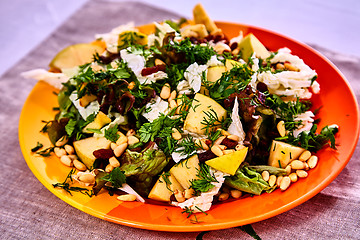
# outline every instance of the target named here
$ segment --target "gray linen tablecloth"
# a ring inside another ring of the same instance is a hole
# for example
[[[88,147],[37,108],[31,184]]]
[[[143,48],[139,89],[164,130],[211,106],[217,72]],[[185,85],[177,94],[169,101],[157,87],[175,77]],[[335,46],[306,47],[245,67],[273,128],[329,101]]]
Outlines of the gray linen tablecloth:
[[[113,27],[132,21],[138,25],[160,20],[172,18],[179,18],[179,15],[149,6],[141,3],[125,2],[120,3],[101,1],[91,1],[75,14],[48,38],[5,74],[0,79],[0,154],[2,164],[0,174],[0,239],[195,239],[199,233],[176,233],[160,232],[131,228],[104,221],[82,212],[67,204],[48,191],[36,178],[27,166],[21,153],[18,141],[18,122],[22,105],[36,82],[31,80],[25,80],[18,76],[21,72],[35,68],[47,68],[48,63],[57,51],[70,44],[92,41],[95,33],[107,32]],[[339,176],[325,189],[310,200],[287,212],[267,220],[252,224],[258,235],[264,239],[360,239],[360,153],[358,144],[353,157]],[[325,55],[342,71],[349,81],[359,101],[360,95],[360,59],[335,53],[319,47],[313,46]],[[203,239],[253,239],[238,228],[212,231],[205,234]]]

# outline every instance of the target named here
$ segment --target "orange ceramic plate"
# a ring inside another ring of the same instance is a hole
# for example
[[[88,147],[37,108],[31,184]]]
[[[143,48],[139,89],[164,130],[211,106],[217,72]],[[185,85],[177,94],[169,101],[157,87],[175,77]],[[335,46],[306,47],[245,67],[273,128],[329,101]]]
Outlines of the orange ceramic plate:
[[[102,219],[125,225],[140,228],[164,231],[199,231],[220,229],[233,227],[248,224],[269,218],[294,208],[317,194],[336,178],[349,161],[354,150],[359,136],[359,112],[357,103],[353,93],[344,77],[336,67],[318,52],[303,44],[276,33],[255,27],[237,24],[217,22],[218,26],[226,33],[229,38],[236,36],[241,29],[245,33],[253,32],[271,51],[283,47],[289,47],[293,53],[301,58],[319,74],[318,81],[321,86],[321,94],[313,96],[314,108],[322,106],[319,116],[321,120],[320,127],[336,123],[340,128],[340,132],[336,135],[337,151],[328,148],[318,152],[319,162],[317,167],[309,171],[309,176],[296,182],[285,192],[277,190],[270,194],[236,200],[220,204],[215,204],[207,214],[198,214],[197,218],[202,223],[192,224],[180,208],[150,203],[128,202],[121,202],[108,195],[106,191],[101,192],[98,196],[90,198],[79,193],[75,193],[71,196],[62,190],[54,189],[52,184],[63,181],[69,172],[69,168],[61,164],[56,157],[43,158],[32,154],[30,150],[36,145],[37,141],[50,146],[48,138],[38,131],[44,126],[41,120],[51,120],[54,116],[53,106],[57,106],[56,96],[52,93],[55,89],[40,81],[34,88],[26,101],[21,114],[19,126],[19,140],[24,157],[29,167],[42,184],[58,197],[69,204],[87,213]]]

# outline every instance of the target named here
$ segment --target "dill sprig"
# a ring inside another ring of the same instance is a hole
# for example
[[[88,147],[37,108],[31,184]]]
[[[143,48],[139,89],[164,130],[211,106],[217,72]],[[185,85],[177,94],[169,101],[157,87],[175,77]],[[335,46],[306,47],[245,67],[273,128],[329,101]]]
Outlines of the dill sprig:
[[[206,164],[200,164],[200,169],[198,169],[198,171],[197,175],[198,179],[192,180],[191,183],[191,188],[192,188],[197,192],[206,192],[215,186],[211,183],[214,182],[218,182],[214,175],[210,173],[210,167]]]
[[[65,179],[64,181],[65,182],[52,184],[54,188],[60,188],[64,190],[70,194],[72,197],[72,192],[79,192],[90,197],[91,197],[94,195],[93,191],[86,188],[69,186],[71,185],[70,184],[68,181],[69,180],[72,184],[73,182],[72,176],[76,171],[73,167]]]

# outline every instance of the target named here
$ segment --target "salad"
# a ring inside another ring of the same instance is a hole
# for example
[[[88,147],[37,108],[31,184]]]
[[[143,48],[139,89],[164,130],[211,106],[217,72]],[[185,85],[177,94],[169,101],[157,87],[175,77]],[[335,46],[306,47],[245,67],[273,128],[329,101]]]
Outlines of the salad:
[[[182,208],[186,213],[207,212],[213,203],[271,192],[277,189],[284,191],[300,179],[308,176],[319,160],[315,152],[327,146],[335,149],[335,138],[338,128],[335,124],[317,130],[316,110],[311,109],[311,96],[321,93],[316,72],[288,48],[269,51],[255,35],[241,33],[229,40],[209,17],[199,3],[194,9],[194,19],[154,23],[152,32],[146,32],[130,23],[120,26],[105,34],[97,34],[95,42],[72,45],[59,52],[51,62],[49,70],[37,69],[23,73],[24,77],[46,81],[60,90],[57,95],[59,105],[53,120],[47,121],[41,131],[49,136],[52,146],[45,149],[40,141],[31,151],[45,157],[55,154],[70,171],[64,182],[54,183],[54,187],[63,189],[70,194],[75,191],[94,197],[107,192],[121,201],[158,201]]]

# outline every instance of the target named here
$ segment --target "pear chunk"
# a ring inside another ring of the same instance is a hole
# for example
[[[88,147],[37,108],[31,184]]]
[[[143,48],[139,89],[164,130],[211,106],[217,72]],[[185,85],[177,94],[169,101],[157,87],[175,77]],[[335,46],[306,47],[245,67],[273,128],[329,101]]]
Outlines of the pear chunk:
[[[89,170],[92,167],[94,162],[96,158],[93,154],[94,151],[100,149],[110,149],[110,143],[112,142],[104,137],[98,138],[94,137],[90,137],[84,139],[73,142],[73,145],[77,155],[79,158],[86,166]]]
[[[96,116],[93,122],[89,123],[83,130],[84,133],[93,133],[87,129],[100,129],[107,124],[108,124],[112,121],[111,120],[107,115],[100,111],[99,112]]]
[[[153,187],[148,196],[148,198],[159,201],[163,201],[168,202],[170,201],[170,198],[174,191],[177,190],[181,192],[184,190],[183,188],[173,175],[171,173],[165,174],[167,173],[163,173],[159,178],[158,180]]]
[[[305,149],[282,142],[274,140],[273,140],[270,151],[270,153],[268,161],[268,165],[281,168],[285,168],[291,161],[298,159],[301,154],[305,151]]]
[[[197,155],[195,155],[187,159],[186,159],[174,166],[169,171],[171,175],[173,175],[183,188],[186,189],[190,188],[191,184],[190,180],[198,179],[197,175],[200,168],[199,164],[199,160]]]
[[[234,175],[241,164],[245,159],[247,154],[248,148],[246,147],[238,151],[233,152],[233,153],[214,158],[207,161],[205,163],[211,167],[215,169],[231,175]]]
[[[213,126],[219,125],[221,121],[225,120],[227,113],[225,109],[213,99],[202,94],[197,93],[194,98],[192,105],[189,110],[189,112],[184,122],[184,129],[198,134],[205,134],[206,132],[205,125],[203,121],[207,119],[209,120],[208,114],[214,115],[216,114],[219,121],[215,122]]]
[[[251,33],[250,33],[242,39],[238,46],[239,50],[241,51],[242,57],[246,62],[247,62],[254,52],[255,52],[257,58],[265,59],[269,57],[270,53],[262,43]]]
[[[76,66],[82,65],[86,63],[91,62],[95,53],[101,54],[105,51],[104,47],[98,44],[92,43],[79,43],[81,44],[77,44],[69,46],[65,48],[57,54],[49,64],[50,68],[61,71],[61,69],[66,68],[72,68]]]

